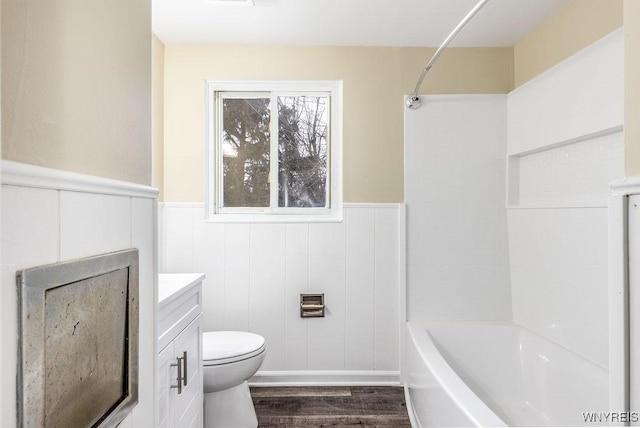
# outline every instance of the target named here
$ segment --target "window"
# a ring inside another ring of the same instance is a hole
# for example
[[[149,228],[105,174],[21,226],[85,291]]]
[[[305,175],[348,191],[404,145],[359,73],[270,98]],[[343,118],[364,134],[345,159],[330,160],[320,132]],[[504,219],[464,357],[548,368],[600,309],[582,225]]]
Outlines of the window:
[[[222,82],[208,81],[207,87],[209,131],[208,140],[208,191],[207,210],[209,219],[216,220],[278,221],[341,220],[341,143],[340,110],[341,82]]]

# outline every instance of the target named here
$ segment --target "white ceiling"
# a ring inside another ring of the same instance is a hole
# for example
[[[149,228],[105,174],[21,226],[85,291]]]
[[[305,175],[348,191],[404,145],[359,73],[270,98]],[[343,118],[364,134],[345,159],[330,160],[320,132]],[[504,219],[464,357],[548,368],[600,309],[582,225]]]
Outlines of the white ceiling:
[[[478,0],[255,0],[255,6],[213,4],[205,0],[153,0],[153,30],[165,44],[185,44],[196,43],[229,44],[314,45],[359,46],[438,46],[475,4]],[[512,46],[532,31],[566,4],[570,0],[490,0],[462,31],[450,46]]]

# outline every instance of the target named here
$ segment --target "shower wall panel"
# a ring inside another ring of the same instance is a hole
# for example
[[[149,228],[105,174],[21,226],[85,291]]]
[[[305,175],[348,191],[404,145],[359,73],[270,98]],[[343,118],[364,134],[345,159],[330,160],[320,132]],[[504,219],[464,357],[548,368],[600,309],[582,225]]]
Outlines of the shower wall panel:
[[[508,107],[509,196],[508,219],[514,321],[603,366],[608,367],[608,190],[609,181],[623,176],[623,32],[617,30],[509,94]]]
[[[405,110],[405,186],[407,210],[407,303],[409,320],[511,320],[511,298],[509,284],[509,265],[507,243],[507,226],[505,209],[506,95],[445,95],[422,97],[422,106],[416,110]]]

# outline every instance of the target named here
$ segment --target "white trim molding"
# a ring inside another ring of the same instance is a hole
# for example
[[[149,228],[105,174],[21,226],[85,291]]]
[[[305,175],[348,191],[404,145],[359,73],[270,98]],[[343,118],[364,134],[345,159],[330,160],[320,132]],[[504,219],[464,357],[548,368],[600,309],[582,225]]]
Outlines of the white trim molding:
[[[352,202],[346,203],[346,201],[343,205],[344,208],[374,208],[378,209],[383,208],[381,209],[388,208],[397,209],[402,206],[404,206],[404,203],[373,203],[375,202],[367,203],[356,203]]]
[[[398,314],[399,340],[399,345],[400,379],[403,384],[407,381],[406,351],[406,327],[408,319],[407,312],[407,205],[403,203],[399,205],[398,234],[399,239],[398,246],[398,296],[399,310]]]
[[[346,202],[342,204],[343,209],[350,208],[360,208],[367,209],[365,208],[386,209],[384,208],[393,209],[398,209],[406,205],[402,202],[392,203],[381,203],[369,202],[365,203],[355,202]],[[163,202],[159,202],[159,207],[166,206],[190,208],[205,208],[205,202],[177,202],[165,201]]]
[[[157,199],[159,191],[152,187],[123,181],[60,170],[10,161],[2,160],[2,184],[26,187],[83,192],[88,193],[108,194],[153,199]]]
[[[632,363],[638,356],[640,343],[638,339],[640,332],[635,326],[640,308],[634,303],[639,269],[635,257],[639,250],[636,245],[638,232],[637,223],[631,216],[637,216],[635,207],[640,193],[640,177],[626,177],[610,182],[611,194],[609,201],[609,335],[610,405],[611,411],[631,411],[638,402],[632,402],[632,390],[637,391],[639,387],[637,377],[632,378]]]
[[[401,386],[400,379],[400,372],[396,371],[258,371],[249,381],[250,386]]]
[[[634,194],[640,194],[640,177],[629,177],[623,178],[613,181],[610,184],[611,191],[614,196],[618,195],[623,196]]]
[[[610,198],[608,214],[609,222],[608,264],[609,328],[609,407],[611,411],[629,411],[629,277],[628,206],[628,197],[624,195],[615,195]]]

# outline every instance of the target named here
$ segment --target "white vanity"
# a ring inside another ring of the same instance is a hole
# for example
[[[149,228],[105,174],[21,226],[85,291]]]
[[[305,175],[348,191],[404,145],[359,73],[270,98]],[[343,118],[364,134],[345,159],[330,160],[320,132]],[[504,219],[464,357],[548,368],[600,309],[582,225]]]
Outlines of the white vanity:
[[[158,395],[158,427],[203,427],[202,333],[201,329],[202,305],[202,286],[203,274],[159,274],[158,357],[157,363]]]

